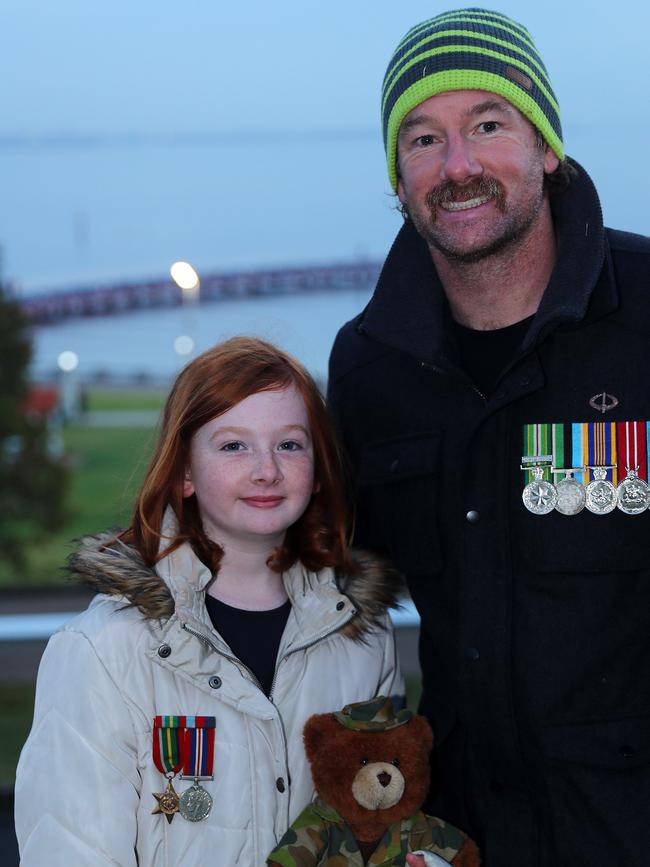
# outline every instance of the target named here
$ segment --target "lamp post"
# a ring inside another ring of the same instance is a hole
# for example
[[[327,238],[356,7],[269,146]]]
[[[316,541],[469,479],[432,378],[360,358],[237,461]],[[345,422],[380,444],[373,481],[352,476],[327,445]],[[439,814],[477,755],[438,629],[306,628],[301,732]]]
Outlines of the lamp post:
[[[64,350],[57,356],[57,366],[60,372],[61,394],[60,403],[62,416],[64,424],[77,418],[79,414],[80,404],[80,389],[76,374],[79,363],[78,354],[71,350]]]
[[[174,341],[174,350],[179,359],[189,356],[195,348],[195,342],[191,334],[195,329],[196,324],[194,320],[194,316],[190,315],[190,310],[200,300],[200,279],[198,273],[191,264],[185,261],[180,260],[174,262],[170,268],[170,274],[175,284],[180,288],[182,295],[182,306],[185,312],[183,325],[187,333],[177,336]]]

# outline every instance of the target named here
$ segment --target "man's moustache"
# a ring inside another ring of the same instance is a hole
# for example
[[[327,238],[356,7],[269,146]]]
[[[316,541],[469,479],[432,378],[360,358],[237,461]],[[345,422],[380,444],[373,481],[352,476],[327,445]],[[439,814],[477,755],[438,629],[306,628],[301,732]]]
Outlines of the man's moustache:
[[[453,181],[446,181],[431,189],[426,196],[426,203],[434,219],[439,205],[448,202],[458,201],[456,202],[468,201],[475,198],[489,198],[494,199],[498,209],[502,211],[505,209],[505,190],[500,182],[494,178],[488,177],[481,177],[467,184],[459,184]]]

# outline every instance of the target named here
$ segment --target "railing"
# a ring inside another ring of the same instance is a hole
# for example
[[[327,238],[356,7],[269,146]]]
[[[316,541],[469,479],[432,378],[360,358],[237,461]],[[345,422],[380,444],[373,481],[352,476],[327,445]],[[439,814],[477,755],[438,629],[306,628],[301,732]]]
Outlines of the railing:
[[[273,295],[335,290],[372,288],[381,268],[374,261],[333,265],[271,269],[246,272],[216,273],[201,276],[200,298],[202,302]],[[48,324],[71,318],[109,315],[148,308],[181,306],[183,302],[182,293],[170,278],[120,283],[113,285],[91,285],[18,298],[28,320],[35,324]]]

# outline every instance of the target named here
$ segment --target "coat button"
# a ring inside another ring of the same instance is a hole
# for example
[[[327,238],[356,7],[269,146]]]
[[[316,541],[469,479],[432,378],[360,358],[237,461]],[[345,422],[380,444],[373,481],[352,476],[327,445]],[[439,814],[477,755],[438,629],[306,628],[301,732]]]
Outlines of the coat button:
[[[473,647],[469,647],[465,649],[465,657],[470,660],[476,661],[480,658],[480,654],[477,648]]]
[[[281,793],[285,793],[285,783],[283,779],[284,778],[279,777],[276,781],[276,786],[277,790]]]
[[[220,677],[216,676],[211,676],[208,682],[210,687],[214,689],[218,689],[222,686],[222,681]]]
[[[619,748],[619,754],[624,758],[633,758],[636,754],[636,750],[629,745],[625,744]]]
[[[167,644],[162,644],[158,649],[158,655],[162,658],[166,658],[170,656],[172,651],[171,647]]]
[[[389,471],[392,473],[396,472],[399,466],[399,459],[394,459],[391,463],[389,467]]]
[[[478,511],[474,510],[469,510],[466,515],[466,519],[470,524],[474,524],[478,523],[480,519],[480,515]]]
[[[336,606],[336,610],[339,611],[343,610],[345,606],[345,602],[343,601],[339,601]]]

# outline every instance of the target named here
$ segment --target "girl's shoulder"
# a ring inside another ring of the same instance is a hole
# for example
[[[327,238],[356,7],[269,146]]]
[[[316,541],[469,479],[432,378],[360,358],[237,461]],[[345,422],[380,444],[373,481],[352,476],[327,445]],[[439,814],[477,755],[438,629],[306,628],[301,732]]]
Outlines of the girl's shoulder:
[[[337,574],[337,583],[341,591],[353,601],[358,615],[346,626],[346,634],[355,639],[361,639],[365,633],[378,628],[386,629],[389,608],[398,608],[407,591],[402,575],[385,560],[369,552],[355,549],[351,552],[355,567],[347,574]]]
[[[119,530],[85,537],[81,539],[78,550],[68,559],[67,569],[73,579],[93,589],[96,593],[111,597],[117,609],[137,609],[141,618],[148,620],[166,620],[174,613],[174,602],[170,589],[155,569],[144,562],[140,553],[136,548],[123,542],[119,537]]]

